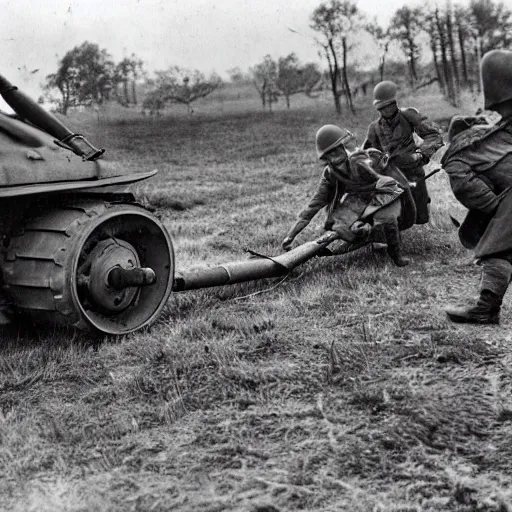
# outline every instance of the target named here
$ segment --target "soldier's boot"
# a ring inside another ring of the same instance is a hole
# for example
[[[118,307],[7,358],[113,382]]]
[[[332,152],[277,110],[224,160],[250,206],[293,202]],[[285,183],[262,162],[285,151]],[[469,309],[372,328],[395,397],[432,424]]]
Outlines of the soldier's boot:
[[[482,260],[482,273],[480,289],[480,296],[475,306],[465,307],[451,307],[446,309],[446,313],[452,321],[460,323],[491,324],[498,324],[499,320],[500,310],[503,298],[507,290],[512,274],[512,265],[508,260],[501,258],[489,258]]]
[[[382,225],[384,232],[387,244],[387,250],[388,254],[396,266],[403,267],[409,264],[409,260],[402,257],[401,253],[400,240],[400,236],[398,227],[398,223],[396,221],[391,223],[387,223]]]
[[[458,307],[447,308],[446,312],[450,320],[454,322],[461,323],[486,324],[499,324],[499,316],[502,299],[503,298],[489,290],[482,290],[475,306],[456,308]]]
[[[415,186],[411,188],[411,192],[416,206],[416,224],[425,224],[429,222],[430,216],[430,203],[431,201],[428,192],[425,180],[415,182],[414,180]]]
[[[382,224],[375,226],[370,235],[369,239],[373,250],[379,252],[387,252],[388,246]]]

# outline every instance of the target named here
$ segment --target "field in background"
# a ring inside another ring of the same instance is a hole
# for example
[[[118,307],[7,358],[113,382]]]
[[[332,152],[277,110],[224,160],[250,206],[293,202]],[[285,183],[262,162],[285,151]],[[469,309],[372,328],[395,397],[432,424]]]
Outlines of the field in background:
[[[21,330],[4,333],[0,361],[0,509],[14,511],[219,511],[259,512],[294,511],[506,511],[512,508],[511,472],[512,364],[509,298],[500,327],[455,326],[444,319],[445,304],[475,295],[479,271],[459,244],[448,214],[461,219],[465,213],[451,195],[445,174],[439,173],[429,183],[433,201],[431,225],[414,227],[403,234],[404,250],[413,263],[403,270],[393,266],[385,256],[365,250],[343,257],[315,259],[299,268],[286,281],[265,280],[242,285],[173,295],[160,320],[150,330],[120,339],[93,340],[82,334]],[[288,111],[280,106],[273,114],[261,112],[257,100],[242,96],[204,101],[190,117],[181,111],[155,120],[114,109],[70,118],[70,122],[132,170],[160,169],[157,178],[134,189],[140,201],[155,210],[173,235],[178,269],[246,258],[245,247],[270,255],[280,253],[280,241],[315,187],[321,170],[314,153],[314,134],[320,125],[332,122],[346,126],[362,138],[375,111],[361,104],[357,116],[336,117],[328,101],[303,98]],[[436,95],[403,100],[444,124],[454,111]],[[321,234],[321,215],[299,236],[299,243]]]

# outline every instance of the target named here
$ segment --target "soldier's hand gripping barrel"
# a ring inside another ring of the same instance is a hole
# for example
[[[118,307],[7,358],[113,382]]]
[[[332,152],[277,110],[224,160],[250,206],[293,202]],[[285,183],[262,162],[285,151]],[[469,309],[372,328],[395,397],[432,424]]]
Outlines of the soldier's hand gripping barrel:
[[[105,150],[96,148],[80,134],[76,134],[71,131],[53,115],[45,110],[38,104],[28,96],[19,90],[0,74],[0,94],[8,105],[23,119],[28,121],[57,139],[60,144],[67,147],[76,154],[86,160],[93,161],[98,159],[103,154]]]

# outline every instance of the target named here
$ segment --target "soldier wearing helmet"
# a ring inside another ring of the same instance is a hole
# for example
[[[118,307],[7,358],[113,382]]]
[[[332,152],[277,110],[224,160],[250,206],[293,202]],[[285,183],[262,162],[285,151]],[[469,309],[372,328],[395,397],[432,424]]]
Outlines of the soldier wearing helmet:
[[[319,159],[325,163],[325,168],[315,193],[308,205],[298,216],[298,220],[289,231],[282,244],[284,250],[289,250],[294,239],[309,223],[321,208],[327,207],[327,217],[326,228],[335,231],[340,238],[348,242],[354,242],[367,239],[373,228],[381,225],[386,238],[388,254],[397,266],[405,266],[409,262],[401,256],[399,237],[399,221],[404,225],[410,218],[414,219],[415,215],[414,205],[406,179],[396,168],[389,166],[394,176],[381,174],[376,169],[375,164],[383,156],[381,152],[374,150],[370,152],[357,149],[354,136],[349,132],[334,125],[325,125],[316,133],[316,148]],[[414,220],[406,226],[410,227]]]
[[[455,322],[490,324],[498,323],[502,301],[512,276],[512,175],[512,79],[512,51],[494,49],[483,56],[480,67],[486,109],[494,111],[501,115],[501,120],[494,125],[481,123],[486,119],[454,117],[450,125],[449,134],[450,145],[442,160],[442,164],[450,179],[450,184],[455,196],[469,211],[459,230],[459,237],[464,247],[475,250],[475,255],[482,268],[479,297],[476,304],[465,307],[450,307],[446,309],[448,317]]]
[[[417,183],[411,190],[416,204],[417,214],[416,224],[428,223],[429,213],[428,205],[430,201],[425,181],[421,179],[426,175],[423,166],[429,161],[431,156],[443,145],[442,136],[439,130],[414,108],[398,108],[396,97],[397,93],[397,87],[395,83],[390,81],[384,81],[377,84],[374,89],[374,99],[373,104],[380,114],[380,118],[370,124],[363,147],[364,149],[373,148],[379,149],[389,156],[389,160],[400,169],[410,182]],[[413,136],[415,132],[423,141],[421,145],[417,146]]]

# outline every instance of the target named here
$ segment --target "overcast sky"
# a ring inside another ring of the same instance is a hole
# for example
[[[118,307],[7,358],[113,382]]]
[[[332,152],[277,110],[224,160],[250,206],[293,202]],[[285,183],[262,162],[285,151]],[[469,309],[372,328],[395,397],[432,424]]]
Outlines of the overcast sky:
[[[46,75],[56,70],[58,59],[71,49],[87,40],[107,49],[116,62],[133,53],[144,60],[149,71],[175,65],[198,69],[207,74],[214,71],[225,77],[228,69],[238,66],[244,71],[258,62],[268,53],[275,58],[295,52],[303,62],[320,61],[309,28],[311,12],[320,4],[320,0],[71,0],[0,0],[2,50],[0,54],[0,73],[32,95]],[[385,26],[395,10],[404,5],[416,6],[423,2],[408,0],[357,0],[358,7],[371,18],[375,17]],[[302,35],[291,33],[288,28],[298,30]],[[466,6],[469,0],[458,1]],[[507,6],[512,0],[504,0]]]

